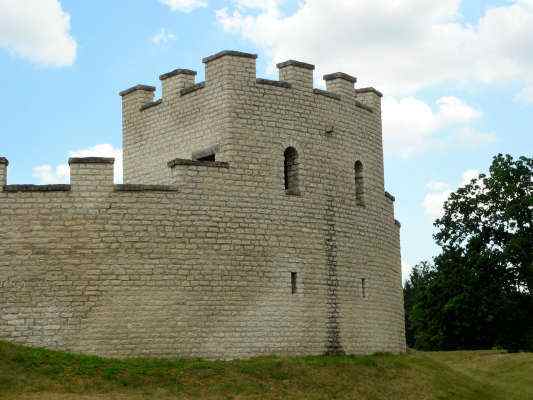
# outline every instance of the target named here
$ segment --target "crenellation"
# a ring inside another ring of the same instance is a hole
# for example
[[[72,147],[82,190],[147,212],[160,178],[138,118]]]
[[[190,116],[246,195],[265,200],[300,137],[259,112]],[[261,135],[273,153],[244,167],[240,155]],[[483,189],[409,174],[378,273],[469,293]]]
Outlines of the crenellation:
[[[313,65],[292,61],[280,64],[280,81],[257,78],[255,54],[226,51],[204,58],[206,82],[195,83],[195,71],[178,69],[160,76],[163,98],[154,101],[155,87],[140,85],[121,92],[123,109],[124,184],[113,184],[113,158],[71,158],[71,185],[2,185],[0,192],[0,261],[0,338],[45,347],[115,357],[133,356],[232,358],[265,355],[361,354],[405,351],[399,223],[394,218],[394,197],[386,192],[384,182],[380,94],[374,89],[354,89],[355,78],[341,72],[325,76],[328,91],[313,89]],[[7,160],[0,158],[0,182],[5,181]]]
[[[123,128],[130,128],[131,124],[135,122],[138,113],[144,105],[153,102],[156,89],[154,86],[141,85],[137,85],[129,89],[123,91],[118,94],[122,97],[123,123]]]
[[[276,64],[279,71],[279,77],[280,81],[288,81],[296,90],[305,91],[311,91],[313,88],[313,73],[315,66],[311,64],[293,60],[290,60]]]
[[[256,80],[256,61],[257,55],[253,54],[234,51],[223,51],[209,57],[204,58],[205,69],[206,85],[216,86],[221,86],[224,88],[230,88],[244,85],[244,87],[253,86]]]
[[[6,186],[7,184],[7,169],[9,165],[9,163],[8,159],[4,157],[0,157],[0,191],[2,191],[5,185]]]
[[[171,101],[175,98],[180,95],[180,92],[184,89],[194,86],[195,82],[195,78],[197,74],[196,71],[185,69],[176,69],[166,74],[162,74],[159,78],[162,84],[162,98],[166,101]]]
[[[382,93],[375,89],[371,87],[367,88],[355,89],[356,99],[362,103],[376,110],[381,110],[381,98],[383,97]]]
[[[68,162],[70,169],[70,175],[72,190],[74,192],[90,192],[95,193],[101,191],[109,191],[113,189],[114,168],[114,158],[87,157],[89,158],[70,158]]]
[[[332,74],[324,75],[323,79],[326,83],[327,90],[334,93],[341,95],[348,96],[354,96],[354,85],[357,81],[357,78],[342,72],[338,72]]]

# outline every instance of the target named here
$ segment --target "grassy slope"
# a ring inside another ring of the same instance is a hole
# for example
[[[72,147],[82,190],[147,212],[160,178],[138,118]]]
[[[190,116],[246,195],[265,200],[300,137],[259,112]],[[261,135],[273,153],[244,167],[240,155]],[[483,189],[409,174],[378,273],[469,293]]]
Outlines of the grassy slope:
[[[533,354],[509,354],[492,351],[436,353],[414,353],[400,356],[390,355],[377,355],[361,357],[302,357],[296,358],[272,357],[226,362],[219,361],[136,359],[123,361],[22,347],[0,342],[0,399],[88,399],[224,399],[488,399],[533,399]]]

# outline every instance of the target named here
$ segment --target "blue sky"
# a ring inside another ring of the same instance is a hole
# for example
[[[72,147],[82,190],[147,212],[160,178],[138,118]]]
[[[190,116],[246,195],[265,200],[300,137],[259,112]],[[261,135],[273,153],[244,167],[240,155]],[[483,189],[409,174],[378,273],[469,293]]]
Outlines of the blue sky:
[[[132,0],[126,1],[32,0],[0,0],[0,86],[4,90],[0,100],[0,155],[10,159],[9,183],[56,183],[68,180],[67,158],[72,155],[121,155],[121,115],[119,91],[138,83],[159,85],[158,75],[176,68],[190,68],[198,71],[198,81],[203,79],[202,58],[223,49],[234,49],[258,53],[258,76],[276,78],[275,63],[291,57],[317,65],[316,86],[322,86],[320,75],[340,70],[359,77],[358,86],[374,85],[385,93],[383,104],[386,188],[397,197],[396,214],[402,225],[402,256],[405,269],[437,253],[432,238],[432,223],[448,193],[478,171],[486,171],[493,156],[499,152],[532,156],[533,141],[533,1],[432,0],[304,0]]]

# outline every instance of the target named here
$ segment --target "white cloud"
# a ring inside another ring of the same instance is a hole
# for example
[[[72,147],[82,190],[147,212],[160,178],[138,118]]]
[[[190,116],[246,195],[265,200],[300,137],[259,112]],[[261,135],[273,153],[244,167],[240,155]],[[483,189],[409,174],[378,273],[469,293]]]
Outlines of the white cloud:
[[[284,0],[234,0],[233,3],[241,10],[251,9],[252,10],[262,10],[268,12],[277,12],[279,6],[284,3]]]
[[[464,186],[468,184],[474,179],[478,178],[479,174],[479,171],[477,170],[472,169],[470,170],[466,170],[462,175],[460,186],[460,187]]]
[[[68,165],[64,164],[59,165],[54,168],[51,165],[45,164],[33,168],[32,174],[34,178],[38,179],[39,183],[44,184],[58,184],[67,183],[69,179],[69,170]]]
[[[399,99],[392,97],[385,97],[383,101],[383,131],[385,152],[389,154],[398,155],[402,157],[409,157],[433,147],[447,145],[471,146],[494,141],[496,135],[479,133],[469,125],[483,115],[480,111],[467,104],[459,98],[449,96],[438,98],[433,108],[425,102],[414,97],[407,97]],[[451,135],[446,135],[449,131],[453,131]]]
[[[165,28],[161,28],[159,32],[154,35],[150,38],[150,41],[154,44],[158,46],[167,44],[173,41],[176,41],[177,39],[176,35],[172,33],[167,31]]]
[[[115,159],[114,170],[114,179],[116,183],[122,182],[123,170],[123,160],[122,149],[116,149],[110,144],[99,144],[90,148],[72,151],[69,152],[69,157],[109,157]],[[54,184],[69,183],[70,171],[68,164],[61,164],[54,167],[48,164],[33,167],[33,177],[37,179],[40,184]]]
[[[454,191],[449,183],[436,181],[430,181],[427,185],[428,192],[423,199],[422,205],[426,214],[432,221],[443,216],[443,208],[444,204],[452,192]],[[473,179],[477,178],[479,175],[479,171],[470,169],[472,170],[466,170],[462,175],[460,183],[457,187],[462,187],[469,183]]]
[[[316,63],[320,73],[334,72],[339,70],[359,76],[361,84],[376,86],[387,94],[405,96],[414,94],[420,89],[440,84],[479,82],[487,83],[520,81],[524,88],[522,97],[530,99],[533,92],[533,0],[515,0],[503,6],[490,8],[473,24],[464,23],[459,11],[461,0],[428,1],[424,0],[370,0],[364,1],[342,0],[302,0],[294,14],[284,15],[281,10],[281,1],[260,2],[255,0],[234,0],[232,9],[217,10],[217,19],[224,28],[239,35],[265,50],[275,62],[293,59]]]
[[[526,103],[533,103],[533,84],[530,84],[530,85],[523,88],[516,96],[516,100]]]
[[[402,259],[401,263],[402,275],[402,281],[403,283],[407,281],[409,278],[411,274],[413,267],[412,265],[407,262],[407,261]]]
[[[427,216],[432,220],[434,220],[441,217],[443,212],[443,206],[445,202],[453,191],[449,188],[438,190],[431,190],[426,195],[423,200],[422,205],[424,209]],[[429,190],[429,184],[428,187]]]
[[[207,7],[207,0],[159,0],[159,2],[169,7],[173,11],[177,11],[184,12],[188,13],[196,9],[200,8]]]
[[[449,189],[449,184],[445,182],[434,181],[430,181],[426,186],[429,190],[434,192],[439,191],[445,191]]]
[[[471,147],[476,148],[482,145],[497,142],[497,136],[493,133],[486,133],[480,132],[475,129],[471,127],[464,127],[456,132],[454,139],[455,143],[463,147]]]
[[[58,0],[0,0],[0,46],[13,54],[37,64],[56,67],[73,65],[76,57],[77,44],[70,32],[70,15],[63,10]]]
[[[438,99],[436,102],[439,108],[439,112],[438,116],[440,124],[445,125],[449,123],[468,123],[473,120],[481,117],[481,112],[468,105],[457,97],[448,96]]]

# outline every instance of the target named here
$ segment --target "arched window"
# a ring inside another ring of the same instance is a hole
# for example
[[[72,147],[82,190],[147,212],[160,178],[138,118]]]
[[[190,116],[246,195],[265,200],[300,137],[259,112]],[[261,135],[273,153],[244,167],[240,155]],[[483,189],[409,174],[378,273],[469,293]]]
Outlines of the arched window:
[[[363,166],[362,162],[358,160],[354,163],[355,184],[356,204],[360,206],[365,206],[364,197],[364,183]]]
[[[296,150],[292,147],[288,147],[284,153],[284,181],[286,193],[290,195],[299,195],[298,160],[298,154]]]

